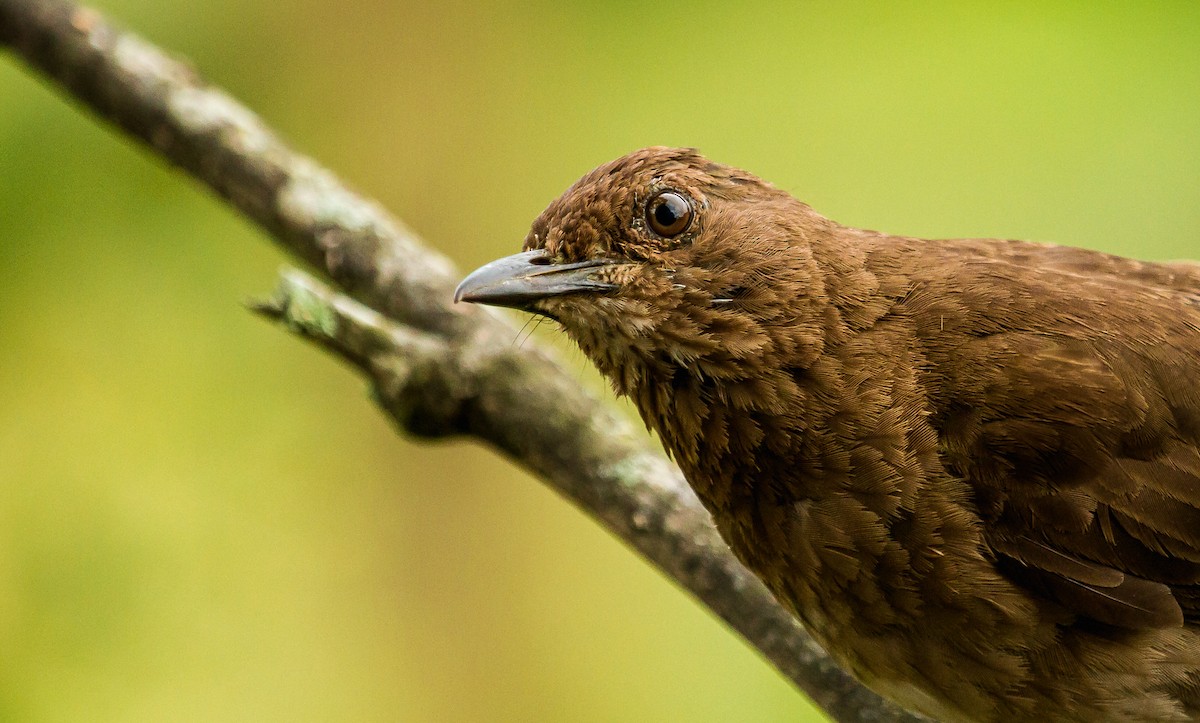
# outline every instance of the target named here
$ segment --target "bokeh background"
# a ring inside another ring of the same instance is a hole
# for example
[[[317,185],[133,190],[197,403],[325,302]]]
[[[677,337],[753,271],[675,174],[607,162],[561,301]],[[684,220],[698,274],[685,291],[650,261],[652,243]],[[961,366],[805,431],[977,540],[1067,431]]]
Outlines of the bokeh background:
[[[506,460],[468,440],[424,445],[396,437],[351,371],[242,310],[239,300],[270,290],[283,257],[259,232],[196,185],[63,100],[8,55],[0,58],[0,720],[166,721],[171,720],[426,721],[820,720],[807,703],[735,636],[583,515]],[[694,145],[721,161],[750,168],[843,222],[906,234],[1003,236],[1056,241],[1151,259],[1200,258],[1200,3],[694,3],[409,3],[390,0],[99,0],[98,7],[193,62],[200,71],[250,105],[292,142],[383,203],[466,270],[517,248],[529,221],[571,181],[601,161],[648,144]],[[572,357],[581,379],[600,387],[583,360]]]

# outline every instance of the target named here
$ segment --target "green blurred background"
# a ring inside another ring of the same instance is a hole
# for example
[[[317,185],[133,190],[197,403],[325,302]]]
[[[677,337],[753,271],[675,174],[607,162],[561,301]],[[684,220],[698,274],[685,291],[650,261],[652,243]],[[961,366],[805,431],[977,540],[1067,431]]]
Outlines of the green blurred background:
[[[189,181],[76,109],[5,55],[0,70],[0,720],[564,721],[817,719],[808,704],[736,637],[597,526],[513,465],[470,441],[420,444],[397,438],[349,370],[242,310],[239,300],[271,289],[283,258],[259,232]],[[570,182],[596,164],[645,144],[695,145],[719,160],[752,169],[842,222],[912,235],[991,235],[1056,241],[1152,259],[1200,257],[1200,3],[736,4],[512,4],[227,0],[104,0],[100,9],[175,52],[256,110],[286,137],[391,209],[466,270],[517,248],[529,221]],[[579,378],[600,386],[577,355]]]

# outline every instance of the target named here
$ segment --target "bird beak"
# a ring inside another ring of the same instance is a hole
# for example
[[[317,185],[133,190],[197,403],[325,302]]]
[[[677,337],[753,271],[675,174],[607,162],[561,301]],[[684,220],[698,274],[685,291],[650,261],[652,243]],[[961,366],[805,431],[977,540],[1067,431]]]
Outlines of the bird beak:
[[[594,279],[593,275],[600,268],[612,265],[613,261],[606,259],[595,259],[573,263],[555,263],[541,250],[531,250],[498,259],[481,267],[470,274],[458,285],[453,300],[523,309],[536,301],[549,297],[585,292],[598,292],[614,290],[618,285]]]

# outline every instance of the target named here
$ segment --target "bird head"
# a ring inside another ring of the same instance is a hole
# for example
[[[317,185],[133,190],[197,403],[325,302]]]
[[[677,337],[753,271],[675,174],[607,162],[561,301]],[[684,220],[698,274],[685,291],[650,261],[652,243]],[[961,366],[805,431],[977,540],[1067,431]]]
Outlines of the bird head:
[[[773,358],[786,356],[794,365],[818,353],[823,342],[821,303],[826,291],[813,256],[812,238],[826,234],[831,223],[783,191],[744,171],[709,161],[692,149],[651,147],[627,155],[590,171],[548,206],[533,223],[522,252],[487,264],[466,277],[456,291],[456,300],[522,309],[557,320],[622,394],[648,378],[684,370],[716,379],[742,378]]]

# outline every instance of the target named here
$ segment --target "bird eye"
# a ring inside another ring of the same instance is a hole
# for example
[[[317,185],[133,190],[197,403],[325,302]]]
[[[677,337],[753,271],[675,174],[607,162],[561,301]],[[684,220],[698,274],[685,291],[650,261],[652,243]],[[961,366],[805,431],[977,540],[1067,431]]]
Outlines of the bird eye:
[[[652,198],[646,206],[646,222],[653,231],[660,236],[670,238],[678,235],[685,231],[691,224],[694,214],[691,203],[680,193],[672,191],[663,191]]]

